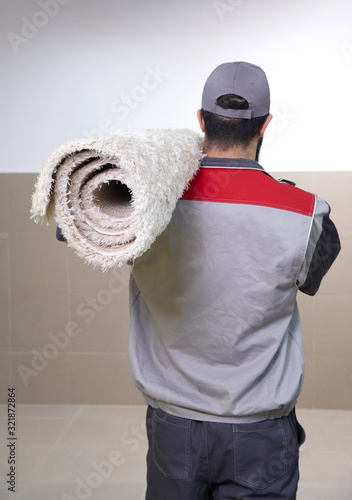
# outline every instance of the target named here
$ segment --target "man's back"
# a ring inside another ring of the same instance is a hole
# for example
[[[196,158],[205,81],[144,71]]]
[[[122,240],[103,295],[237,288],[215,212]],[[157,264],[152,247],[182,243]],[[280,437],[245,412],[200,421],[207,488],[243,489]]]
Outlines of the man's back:
[[[254,161],[245,159],[205,158],[202,168],[177,205],[170,224],[148,252],[135,262],[132,272],[131,291],[131,325],[130,348],[132,370],[138,387],[142,390],[148,403],[178,416],[200,420],[228,422],[253,422],[287,415],[295,404],[303,383],[304,363],[301,328],[296,303],[297,288],[304,285],[313,254],[322,231],[323,218],[329,213],[328,204],[314,195],[273,179]]]

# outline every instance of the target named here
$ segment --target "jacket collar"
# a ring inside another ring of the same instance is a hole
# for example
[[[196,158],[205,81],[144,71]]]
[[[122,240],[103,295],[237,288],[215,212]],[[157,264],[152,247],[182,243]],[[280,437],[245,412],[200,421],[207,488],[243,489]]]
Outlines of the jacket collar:
[[[201,161],[200,166],[205,168],[209,167],[226,168],[252,169],[260,170],[264,171],[263,167],[257,162],[253,160],[242,158],[223,158],[211,157],[205,156]]]

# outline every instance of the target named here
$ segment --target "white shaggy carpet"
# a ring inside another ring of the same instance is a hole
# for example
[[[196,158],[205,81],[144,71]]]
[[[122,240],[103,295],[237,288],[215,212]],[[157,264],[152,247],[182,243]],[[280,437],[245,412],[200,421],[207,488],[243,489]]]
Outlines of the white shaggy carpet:
[[[143,254],[168,224],[177,201],[199,168],[199,161],[202,157],[203,136],[187,129],[160,129],[156,130],[121,130],[112,135],[101,138],[81,139],[64,143],[53,151],[46,160],[38,177],[32,199],[31,217],[37,222],[48,221],[53,217],[59,226],[69,245],[87,262],[104,270],[115,267],[119,267]]]

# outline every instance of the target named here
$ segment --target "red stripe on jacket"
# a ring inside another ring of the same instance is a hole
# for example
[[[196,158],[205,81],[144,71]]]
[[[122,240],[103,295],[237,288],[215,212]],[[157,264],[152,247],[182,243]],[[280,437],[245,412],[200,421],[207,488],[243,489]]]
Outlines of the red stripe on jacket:
[[[247,169],[212,168],[201,168],[186,190],[183,192],[182,200],[190,200],[227,203],[235,203],[265,206],[299,213],[310,216],[313,214],[315,205],[315,195],[286,183],[282,183],[274,179],[261,170]]]

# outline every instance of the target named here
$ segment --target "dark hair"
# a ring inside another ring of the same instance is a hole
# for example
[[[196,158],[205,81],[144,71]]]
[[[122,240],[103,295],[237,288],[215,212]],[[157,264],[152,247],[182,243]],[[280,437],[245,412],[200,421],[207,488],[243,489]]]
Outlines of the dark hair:
[[[206,111],[202,108],[201,112],[205,123],[205,133],[208,146],[215,146],[225,151],[234,146],[238,146],[247,147],[257,134],[268,115],[257,117],[251,119],[231,118],[226,117]],[[226,94],[217,99],[217,105],[224,109],[238,109],[243,110],[248,109],[249,105],[247,100],[235,94]]]

